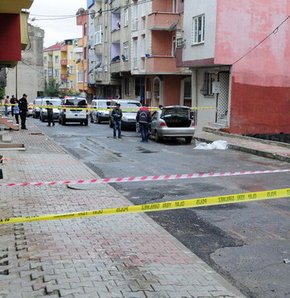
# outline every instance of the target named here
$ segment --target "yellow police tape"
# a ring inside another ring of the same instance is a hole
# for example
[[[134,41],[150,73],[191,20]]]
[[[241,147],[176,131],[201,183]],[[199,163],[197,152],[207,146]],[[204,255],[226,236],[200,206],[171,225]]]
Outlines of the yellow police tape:
[[[45,109],[50,108],[62,110],[60,109],[78,110],[91,110],[106,111],[110,111],[114,109],[110,108],[105,109],[97,108],[84,107],[86,108],[79,107],[63,106],[52,106],[28,105],[28,107],[32,107],[45,108]],[[194,110],[205,109],[216,109],[216,107],[191,107],[190,109]],[[140,109],[138,108],[130,109],[122,108],[122,111],[137,111]],[[15,106],[18,104],[6,104],[0,103],[0,105]],[[159,108],[149,108],[150,111],[155,111],[159,110]]]
[[[17,223],[37,221],[62,219],[73,218],[77,218],[97,216],[131,213],[136,213],[157,211],[187,208],[202,207],[215,205],[219,205],[235,203],[248,202],[262,200],[281,198],[290,197],[290,187],[285,189],[281,189],[247,193],[220,196],[208,197],[194,199],[182,200],[148,204],[128,206],[109,209],[104,209],[89,211],[85,211],[73,213],[57,214],[10,218],[4,218],[0,219],[0,224]]]

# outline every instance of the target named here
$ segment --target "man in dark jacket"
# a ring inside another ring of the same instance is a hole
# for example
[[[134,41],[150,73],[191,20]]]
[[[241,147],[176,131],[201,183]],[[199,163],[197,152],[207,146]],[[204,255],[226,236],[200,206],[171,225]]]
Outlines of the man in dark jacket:
[[[47,114],[48,126],[51,126],[51,122],[52,123],[54,127],[55,125],[53,117],[53,110],[52,106],[53,106],[51,102],[47,101],[46,102],[47,106],[46,110],[47,108]]]
[[[113,124],[113,135],[115,139],[116,137],[116,133],[118,130],[118,138],[121,138],[121,127],[122,111],[118,102],[113,110],[111,115]]]
[[[21,128],[25,130],[27,129],[26,126],[26,119],[28,108],[27,95],[25,94],[24,93],[21,99],[20,98],[18,104],[20,112],[21,124]]]
[[[142,139],[141,142],[148,142],[148,128],[149,124],[151,121],[151,114],[149,110],[147,105],[143,105],[139,110],[137,113],[136,117],[136,121],[139,123],[140,131]]]

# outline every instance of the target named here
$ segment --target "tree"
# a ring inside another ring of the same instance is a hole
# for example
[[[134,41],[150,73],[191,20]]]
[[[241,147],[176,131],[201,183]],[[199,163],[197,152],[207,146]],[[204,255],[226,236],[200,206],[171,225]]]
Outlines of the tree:
[[[47,82],[45,82],[45,86],[44,95],[48,97],[59,97],[60,93],[60,84],[55,81],[57,80],[53,79],[51,79]]]
[[[5,95],[5,89],[2,87],[0,87],[0,99],[3,99]]]

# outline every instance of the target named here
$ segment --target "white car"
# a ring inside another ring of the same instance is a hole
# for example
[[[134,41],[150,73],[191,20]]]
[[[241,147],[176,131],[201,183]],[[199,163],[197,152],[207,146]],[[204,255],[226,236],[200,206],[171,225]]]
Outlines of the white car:
[[[56,108],[53,108],[53,119],[58,119],[59,117],[60,109],[55,107],[60,107],[61,105],[61,99],[59,98],[43,98],[41,104],[39,119],[40,117],[40,121],[45,122],[43,121],[47,120],[47,110],[46,105],[47,107],[47,101],[48,101]]]
[[[122,129],[127,128],[136,129],[136,117],[137,113],[141,106],[141,105],[140,101],[136,100],[122,99],[114,99],[111,104],[112,108],[111,107],[110,114],[109,123],[110,127],[113,127],[113,123],[111,115],[113,107],[115,107],[118,102],[119,104],[123,115],[121,121],[122,125]]]
[[[39,105],[40,107],[42,103],[42,98],[37,98],[33,101],[33,102],[32,106],[33,104],[32,114],[33,118],[38,118],[40,115],[40,109]]]
[[[96,100],[92,100],[91,106],[94,110],[91,111],[90,116],[91,123],[96,123],[100,124],[103,121],[109,121],[109,110],[111,103],[112,100],[100,99],[94,99]]]
[[[67,97],[62,100],[62,108],[59,115],[59,123],[63,125],[64,125],[68,122],[78,122],[87,126],[88,124],[89,113],[87,108],[88,108],[86,99],[82,97]]]

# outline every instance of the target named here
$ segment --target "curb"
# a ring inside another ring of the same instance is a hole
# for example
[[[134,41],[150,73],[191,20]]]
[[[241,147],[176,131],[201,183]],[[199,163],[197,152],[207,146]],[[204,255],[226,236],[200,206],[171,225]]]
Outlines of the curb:
[[[243,152],[248,153],[259,156],[269,158],[278,160],[290,163],[290,157],[277,154],[260,150],[250,148],[232,144],[229,143],[228,148],[231,149]],[[209,143],[213,141],[211,140],[200,137],[195,137],[195,139],[199,141]],[[225,136],[224,134],[220,136]]]

